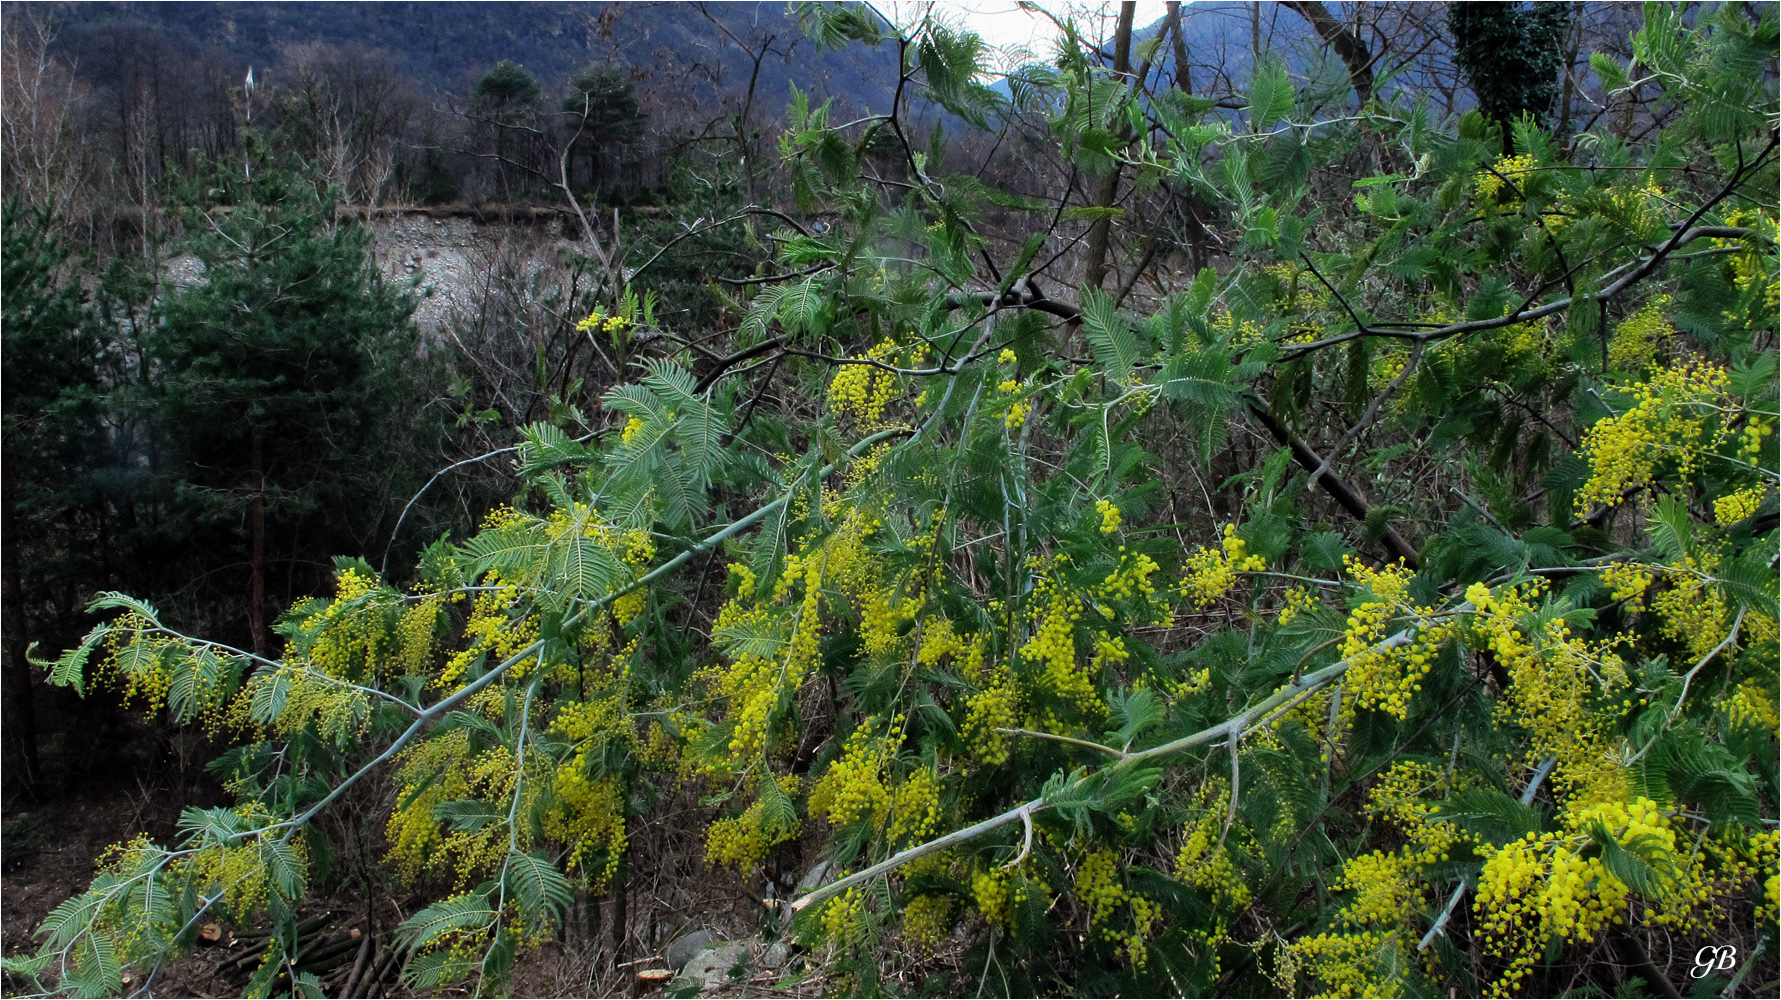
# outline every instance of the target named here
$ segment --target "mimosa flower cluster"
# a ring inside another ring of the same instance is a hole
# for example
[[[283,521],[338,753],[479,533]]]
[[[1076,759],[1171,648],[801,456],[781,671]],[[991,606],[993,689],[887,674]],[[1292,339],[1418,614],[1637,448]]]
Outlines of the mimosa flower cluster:
[[[1724,368],[1708,364],[1684,364],[1658,371],[1650,381],[1625,388],[1634,398],[1632,409],[1600,420],[1584,434],[1580,452],[1590,464],[1591,476],[1578,492],[1575,501],[1577,513],[1586,515],[1594,505],[1612,507],[1652,483],[1661,466],[1679,481],[1690,475],[1706,453],[1722,444],[1728,433],[1717,413],[1717,404],[1723,402],[1728,376]]]

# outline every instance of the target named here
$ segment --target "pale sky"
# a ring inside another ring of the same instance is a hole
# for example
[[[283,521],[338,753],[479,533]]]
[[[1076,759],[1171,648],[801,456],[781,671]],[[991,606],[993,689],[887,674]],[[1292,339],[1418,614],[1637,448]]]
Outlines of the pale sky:
[[[903,23],[914,20],[931,7],[942,20],[950,20],[973,29],[989,43],[1005,50],[1024,47],[1041,59],[1048,57],[1058,30],[1051,20],[1040,14],[1024,10],[1013,0],[957,0],[953,2],[924,2],[920,0],[898,0],[874,6]],[[1092,0],[1040,0],[1039,5],[1061,20],[1074,15],[1079,28],[1089,37],[1110,35],[1117,15],[1118,3]],[[1138,0],[1134,24],[1143,28],[1160,19],[1166,13],[1164,0]]]

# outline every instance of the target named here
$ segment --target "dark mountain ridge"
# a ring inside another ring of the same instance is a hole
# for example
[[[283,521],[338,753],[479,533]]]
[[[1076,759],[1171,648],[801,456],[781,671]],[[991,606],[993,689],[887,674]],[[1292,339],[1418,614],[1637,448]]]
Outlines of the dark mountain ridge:
[[[202,60],[216,72],[243,80],[251,66],[259,84],[277,84],[279,69],[294,48],[315,42],[381,53],[435,97],[465,98],[481,74],[502,58],[521,64],[550,92],[561,90],[568,78],[590,62],[612,62],[628,67],[644,96],[672,91],[695,100],[747,88],[756,55],[764,51],[755,85],[756,98],[779,106],[794,82],[820,100],[834,96],[855,110],[888,104],[894,81],[894,53],[857,46],[818,53],[782,3],[639,3],[500,2],[271,2],[181,2],[5,3],[4,16],[45,15],[56,28],[56,52],[94,82],[104,83],[120,45],[157,47],[168,57]]]

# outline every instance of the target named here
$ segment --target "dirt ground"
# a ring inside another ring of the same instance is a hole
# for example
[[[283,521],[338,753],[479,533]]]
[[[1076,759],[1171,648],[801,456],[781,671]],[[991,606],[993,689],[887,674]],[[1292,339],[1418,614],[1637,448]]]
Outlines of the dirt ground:
[[[109,848],[143,832],[163,843],[174,838],[179,808],[167,805],[164,796],[139,788],[90,789],[73,797],[40,802],[8,810],[0,824],[0,949],[10,956],[35,950],[34,929],[62,901],[86,889],[94,873],[95,860]],[[166,996],[218,997],[238,995],[239,987],[231,986],[215,969],[219,955],[198,954],[164,971],[154,987],[156,994]],[[6,982],[6,994],[15,996],[25,984]]]

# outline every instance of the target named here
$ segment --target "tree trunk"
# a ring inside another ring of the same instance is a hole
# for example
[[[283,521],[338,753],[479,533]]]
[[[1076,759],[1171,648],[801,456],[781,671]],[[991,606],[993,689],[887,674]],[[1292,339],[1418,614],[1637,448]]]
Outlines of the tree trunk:
[[[1166,4],[1168,26],[1172,33],[1173,55],[1175,64],[1177,88],[1186,94],[1193,94],[1189,56],[1185,41],[1184,27],[1181,17],[1179,0],[1169,0]]]
[[[601,927],[601,900],[584,886],[577,890],[577,899],[583,918],[583,931],[590,951],[596,954],[600,946],[599,935]]]
[[[250,528],[252,536],[250,606],[249,612],[254,655],[263,657],[268,654],[265,615],[265,532],[264,509],[265,479],[263,464],[263,444],[260,430],[256,424],[252,430],[250,462],[255,488],[250,515]]]
[[[1086,258],[1084,274],[1084,288],[1100,288],[1106,273],[1105,264],[1110,242],[1111,220],[1103,217],[1093,221],[1086,237]],[[1114,71],[1123,76],[1131,73],[1130,53],[1136,4],[1134,0],[1123,0],[1116,27],[1114,62]],[[1102,181],[1098,190],[1095,203],[1096,207],[1110,210],[1116,202],[1121,172],[1118,162]]]
[[[1563,140],[1569,133],[1572,116],[1573,101],[1576,89],[1576,67],[1581,43],[1583,26],[1581,12],[1574,10],[1571,31],[1571,39],[1567,54],[1562,91],[1560,116],[1556,132],[1557,137]]]
[[[1360,105],[1364,105],[1371,97],[1374,83],[1372,68],[1372,58],[1364,42],[1331,14],[1324,4],[1315,0],[1286,0],[1284,5],[1302,16],[1345,63]]]
[[[1189,186],[1181,197],[1182,216],[1187,230],[1189,270],[1196,273],[1206,265],[1210,240],[1203,220],[1210,212],[1210,206]],[[1167,4],[1167,30],[1171,34],[1177,86],[1184,94],[1193,94],[1189,55],[1185,40],[1185,26],[1182,19],[1180,0],[1170,0]],[[1165,189],[1174,190],[1171,186],[1165,183]]]

